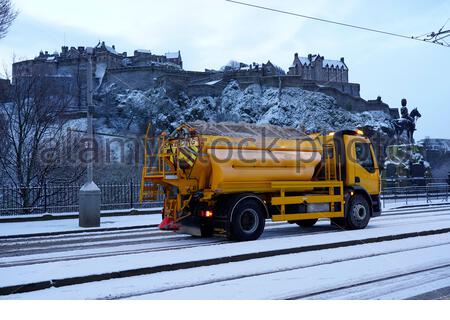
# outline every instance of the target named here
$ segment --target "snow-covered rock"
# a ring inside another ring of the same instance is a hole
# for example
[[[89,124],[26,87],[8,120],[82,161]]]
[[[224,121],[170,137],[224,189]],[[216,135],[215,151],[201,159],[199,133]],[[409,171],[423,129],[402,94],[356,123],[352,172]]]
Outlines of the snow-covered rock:
[[[153,88],[147,91],[133,90],[128,90],[124,92],[117,92],[114,86],[105,87],[99,97],[100,101],[112,98],[113,103],[101,103],[105,116],[104,125],[119,131],[130,131],[141,134],[148,123],[152,123],[158,131],[171,131],[182,123],[200,120],[211,122],[236,121],[251,123],[280,125],[293,127],[308,131],[315,131],[322,132],[343,129],[368,128],[373,131],[391,131],[390,116],[381,111],[357,113],[344,110],[337,105],[335,99],[322,93],[308,91],[298,88],[285,88],[281,90],[277,88],[254,85],[242,89],[237,81],[230,81],[219,97],[208,96],[191,98],[182,92],[177,98],[169,97],[163,88]]]

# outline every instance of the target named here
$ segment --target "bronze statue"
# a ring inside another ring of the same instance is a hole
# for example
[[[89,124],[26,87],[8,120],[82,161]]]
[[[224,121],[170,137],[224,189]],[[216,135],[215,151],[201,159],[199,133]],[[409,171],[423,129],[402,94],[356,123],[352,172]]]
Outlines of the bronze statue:
[[[416,129],[416,123],[417,119],[421,117],[420,112],[415,107],[409,114],[407,106],[407,100],[403,98],[401,102],[402,106],[400,112],[402,118],[393,120],[393,124],[397,138],[399,138],[403,133],[406,129],[407,134],[408,142],[412,144],[414,140],[413,136]]]

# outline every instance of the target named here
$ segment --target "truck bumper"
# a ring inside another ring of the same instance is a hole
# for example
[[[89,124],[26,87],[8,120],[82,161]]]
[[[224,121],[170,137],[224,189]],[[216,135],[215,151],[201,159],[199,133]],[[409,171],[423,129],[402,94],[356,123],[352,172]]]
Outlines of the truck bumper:
[[[381,205],[380,197],[378,196],[372,196],[372,218],[380,216],[382,212]]]

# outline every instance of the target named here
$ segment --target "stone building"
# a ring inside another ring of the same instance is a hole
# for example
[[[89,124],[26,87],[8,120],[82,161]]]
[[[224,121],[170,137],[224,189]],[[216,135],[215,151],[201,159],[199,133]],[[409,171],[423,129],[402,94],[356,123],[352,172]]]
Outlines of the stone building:
[[[269,60],[266,64],[262,64],[262,75],[265,76],[282,76],[286,75],[285,71],[280,67],[276,65],[275,65]]]
[[[349,70],[343,57],[339,60],[331,60],[327,59],[323,56],[309,54],[308,57],[299,57],[298,53],[295,53],[293,64],[289,69],[288,75],[296,76],[300,76],[302,79],[320,82],[329,82],[348,83],[349,81],[348,72]]]
[[[58,51],[51,54],[47,51],[43,52],[41,51],[37,57],[31,60],[22,61],[13,64],[13,79],[22,76],[29,76],[33,74],[37,74],[48,76],[74,76],[79,73],[80,69],[84,71],[87,60],[87,50],[84,46],[72,47],[62,46],[60,54]],[[167,64],[182,69],[183,65],[180,51],[173,53],[167,53],[164,55],[157,55],[153,54],[148,50],[136,50],[133,56],[128,56],[126,52],[118,53],[114,45],[110,46],[106,45],[105,42],[99,42],[93,49],[93,57],[94,70],[97,65],[107,69],[127,68],[130,67],[150,66],[153,64]]]
[[[9,100],[10,97],[11,85],[10,81],[6,79],[1,79],[0,77],[0,102],[4,102]]]
[[[149,50],[144,50],[140,49],[134,51],[134,56],[129,58],[125,60],[125,65],[132,66],[147,66],[155,63],[162,64],[172,64],[177,66],[181,69],[183,68],[183,64],[180,51],[176,52],[170,52],[163,55],[158,55],[154,54]]]
[[[74,47],[63,46],[60,52],[49,53],[48,51],[40,52],[38,56],[33,59],[18,62],[13,64],[12,71],[13,84],[18,78],[37,76],[46,78],[56,90],[63,87],[67,90],[69,88],[70,93],[74,98],[73,105],[79,107],[84,106],[86,101],[86,75],[88,56],[87,48],[82,46]],[[106,45],[105,42],[99,42],[93,49],[92,55],[94,86],[99,87],[102,83],[103,79],[110,70],[133,70],[140,67],[151,67],[156,66],[168,69],[182,70],[183,64],[180,51],[163,55],[156,55],[147,50],[136,50],[133,56],[128,56],[126,52],[118,53],[114,45],[110,46]]]

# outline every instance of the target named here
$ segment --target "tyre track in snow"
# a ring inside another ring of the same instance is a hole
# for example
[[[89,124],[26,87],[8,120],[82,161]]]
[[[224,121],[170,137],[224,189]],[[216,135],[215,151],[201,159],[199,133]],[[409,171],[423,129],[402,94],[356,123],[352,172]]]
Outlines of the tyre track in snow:
[[[384,277],[378,279],[361,282],[359,283],[321,291],[314,293],[295,296],[290,296],[285,299],[288,300],[301,300],[305,299],[314,300],[326,299],[331,297],[340,299],[350,290],[363,290],[365,287],[370,286],[370,288],[381,285],[385,282],[392,280],[396,280],[400,282],[405,281],[405,278],[412,276],[416,276],[433,271],[450,268],[450,264],[444,264],[446,265],[437,266],[423,269],[390,276]],[[431,279],[429,277],[425,280],[430,281],[435,281],[439,280],[450,279],[450,274],[445,275],[441,276]],[[405,286],[401,288],[402,290],[409,289],[416,287],[418,283],[413,283],[415,284]],[[378,293],[374,298],[383,297],[383,294]],[[410,297],[416,299],[422,297],[422,295]],[[385,294],[392,292],[386,290]],[[363,299],[367,300],[367,296]],[[419,250],[420,248],[416,249]],[[355,295],[357,297],[359,296]]]
[[[167,245],[157,247],[109,252],[87,254],[71,255],[51,258],[33,259],[6,262],[0,263],[0,268],[48,263],[73,260],[80,260],[104,257],[108,257],[122,255],[129,255],[141,253],[148,253],[152,252],[176,250],[207,246],[211,246],[230,243],[230,241],[220,238],[212,238],[205,240],[201,240],[190,236],[186,236],[188,243],[178,243],[185,240],[183,239],[172,239],[170,243],[166,240],[161,240],[161,243],[167,243]],[[297,237],[307,236],[315,234],[324,234],[337,232],[341,232],[342,230],[331,227],[315,228],[309,228],[308,230],[304,230],[300,234],[298,227],[287,225],[283,228],[280,226],[276,226],[275,230],[267,229],[261,239],[262,239]],[[143,244],[151,244],[155,243],[154,241],[150,243],[146,240]],[[287,230],[290,234],[285,234]]]
[[[116,234],[132,232],[145,232],[151,230],[157,230],[158,224],[133,226],[93,229],[73,230],[66,231],[23,234],[0,236],[0,241],[18,241],[16,240],[31,241],[36,240],[40,238],[45,239],[73,238],[82,237],[94,237],[97,235],[101,236],[106,233],[111,234]],[[381,216],[375,219],[379,220],[386,216],[415,214],[420,213],[435,212],[450,211],[450,205],[429,205],[421,207],[420,206],[409,208],[403,208],[384,210]]]
[[[92,242],[99,240],[106,241],[144,237],[145,238],[147,233],[150,237],[163,236],[169,238],[177,234],[179,238],[181,234],[171,233],[165,231],[161,231],[155,227],[148,227],[136,226],[138,227],[131,227],[138,230],[130,230],[130,227],[125,227],[123,231],[96,230],[92,230],[88,233],[84,233],[81,235],[68,234],[70,235],[43,236],[39,235],[25,238],[8,236],[4,239],[0,238],[2,248],[8,248],[15,245],[17,246],[16,248],[12,247],[12,249],[20,250],[22,246],[27,246],[27,248],[39,247],[43,247],[47,244],[52,245],[57,245],[57,240],[62,245],[66,244]],[[404,212],[393,213],[389,214],[388,212],[379,217],[374,221],[380,221],[389,217],[390,221],[394,219],[391,217],[396,215],[401,216],[405,214],[413,215],[424,214],[430,212],[436,213],[439,212],[446,211],[450,213],[450,209],[440,209],[442,210],[431,209],[426,211],[417,209],[421,212],[411,212],[411,210]],[[285,223],[277,223],[267,222],[266,226],[268,229],[272,227],[282,227],[288,225]],[[440,214],[432,215],[433,216],[437,216]],[[96,233],[90,234],[91,231]],[[186,238],[190,236],[185,235]]]
[[[51,288],[55,288],[106,280],[124,278],[143,275],[148,275],[156,273],[217,265],[226,263],[239,262],[262,258],[266,258],[297,253],[310,252],[331,249],[342,248],[356,246],[363,244],[369,244],[406,239],[410,238],[430,236],[450,233],[450,227],[444,229],[414,232],[385,236],[322,244],[296,247],[291,248],[248,253],[209,259],[183,262],[133,269],[124,270],[92,275],[65,278],[63,279],[54,279],[33,283],[15,285],[0,288],[0,295],[8,295],[16,293],[20,293],[31,292]]]
[[[172,243],[176,241],[190,241],[202,245],[208,242],[217,242],[217,239],[221,239],[225,242],[224,238],[213,238],[206,240],[179,233],[163,231],[156,229],[152,230],[140,231],[133,231],[133,233],[120,233],[117,237],[109,233],[102,235],[97,235],[90,237],[83,236],[66,239],[65,237],[56,239],[52,239],[42,238],[16,241],[12,239],[8,241],[1,242],[2,249],[0,252],[0,257],[6,257],[30,255],[51,252],[58,252],[105,247],[116,247],[129,245],[150,244],[158,242],[162,243],[165,242]],[[284,223],[270,223],[267,223],[266,233],[264,237],[276,235],[284,236],[288,230],[288,235],[302,235],[303,232],[307,233],[325,231],[332,229],[331,227],[303,231],[297,227]]]
[[[196,247],[209,246],[228,243],[230,242],[222,238],[198,239],[190,236],[173,233],[162,232],[155,228],[154,230],[141,230],[125,231],[119,232],[120,239],[112,238],[110,233],[103,236],[95,235],[94,238],[86,238],[83,236],[74,240],[81,245],[72,246],[59,243],[52,243],[48,244],[45,239],[40,238],[36,240],[38,244],[34,243],[34,248],[43,241],[48,245],[40,248],[30,249],[21,247],[29,245],[25,240],[19,247],[4,249],[9,247],[2,244],[2,251],[0,251],[0,257],[9,258],[17,257],[19,260],[0,263],[0,268],[62,261],[69,260],[80,260],[101,257],[105,257],[143,253],[184,249]],[[276,223],[268,222],[266,230],[261,239],[299,237],[317,234],[323,234],[343,231],[340,229],[329,226],[317,226],[312,228],[300,229],[296,226],[285,223]],[[20,259],[20,257],[46,254],[47,253],[61,253],[60,257]],[[410,220],[428,218],[446,214],[439,213],[435,215],[415,216],[408,216],[406,219]],[[81,251],[101,248],[106,249],[119,249],[114,251],[87,253]],[[133,246],[145,245],[150,247],[125,250],[120,250],[120,247]],[[397,219],[389,215],[376,218],[376,221],[391,220]],[[123,234],[123,232],[141,233],[138,235],[133,235]],[[72,254],[64,255],[65,252],[75,252],[80,251],[80,254]],[[422,211],[415,214],[419,215],[423,213]],[[416,223],[423,224],[423,220]],[[405,219],[399,218],[403,223]],[[141,239],[139,240],[129,240],[131,239]],[[410,225],[415,224],[410,222]]]
[[[151,248],[145,248],[125,250],[117,250],[110,252],[96,252],[91,254],[81,253],[77,255],[63,255],[59,257],[30,259],[20,260],[0,263],[0,268],[63,261],[88,259],[102,257],[108,257],[122,255],[130,255],[140,253],[146,253],[162,251],[166,251],[216,245],[230,243],[230,241],[220,238],[199,239],[186,235],[164,233],[165,236],[153,240],[148,238],[138,241],[112,241],[108,243],[104,243],[72,247],[68,246],[56,247],[48,247],[41,249],[26,251],[27,250],[0,253],[0,257],[19,257],[59,252],[60,253],[103,248],[118,248],[133,245],[147,245]],[[341,232],[345,230],[330,226],[317,226],[310,228],[305,228],[299,229],[296,225],[292,225],[285,223],[270,223],[261,238],[261,240],[308,236],[316,234],[324,234]],[[409,223],[410,225],[419,224],[432,221],[422,220],[416,223]],[[155,244],[161,244],[158,246],[152,246]]]
[[[70,245],[72,242],[65,242],[59,243],[53,240],[43,240],[39,239],[36,243],[21,242],[20,244],[15,243],[16,246],[11,247],[6,244],[2,244],[2,250],[0,253],[0,257],[9,257],[31,255],[59,252],[104,248],[113,248],[131,245],[152,245],[156,243],[164,244],[166,241],[167,244],[153,249],[159,250],[165,248],[170,249],[170,245],[176,242],[183,241],[188,242],[187,247],[195,246],[196,243],[200,246],[210,243],[217,243],[217,238],[203,240],[186,235],[163,232],[156,230],[154,231],[144,231],[139,235],[122,235],[116,238],[112,238],[108,234],[103,237],[97,236],[93,238],[86,238],[82,237],[71,241],[81,245]],[[342,230],[329,226],[317,226],[312,228],[298,229],[295,225],[291,225],[286,223],[269,223],[261,239],[280,237],[287,237],[300,236],[318,233],[337,232]],[[399,219],[403,224],[405,220],[414,220],[419,219],[419,222],[410,222],[409,224],[419,224],[432,221],[432,219],[438,216],[446,216],[449,214],[440,213],[433,215],[423,215],[421,213],[416,216],[409,216],[405,218],[383,217],[377,218],[375,222],[379,222],[387,220],[392,221]],[[179,245],[173,246],[177,248],[183,247]],[[228,243],[224,239],[221,243]],[[426,218],[430,220],[423,220]]]
[[[110,296],[99,298],[99,300],[105,299],[112,300],[136,298],[147,295],[162,293],[214,284],[262,276],[311,268],[351,261],[356,261],[369,258],[387,256],[392,254],[408,252],[449,245],[450,242],[437,244],[420,246],[413,248],[394,250],[384,253],[378,253],[362,255],[357,257],[351,258],[338,259],[333,261],[328,261],[321,263],[315,263],[298,267],[288,267],[275,270],[259,272],[253,272],[252,274],[231,276],[224,276],[206,281],[201,281],[190,284],[175,286],[170,288],[142,291],[135,293],[125,294],[114,296]],[[364,282],[347,286],[343,286],[338,288],[326,290],[310,294],[295,296],[289,296],[283,299],[286,300],[315,299],[320,299],[320,296],[324,294],[333,294],[345,289],[358,288],[366,285],[380,283],[387,280],[400,278],[406,276],[450,267],[450,264],[428,268],[421,270],[412,272],[408,272],[398,275],[392,276],[388,276],[378,279]],[[450,277],[450,276],[438,278],[440,280]]]

